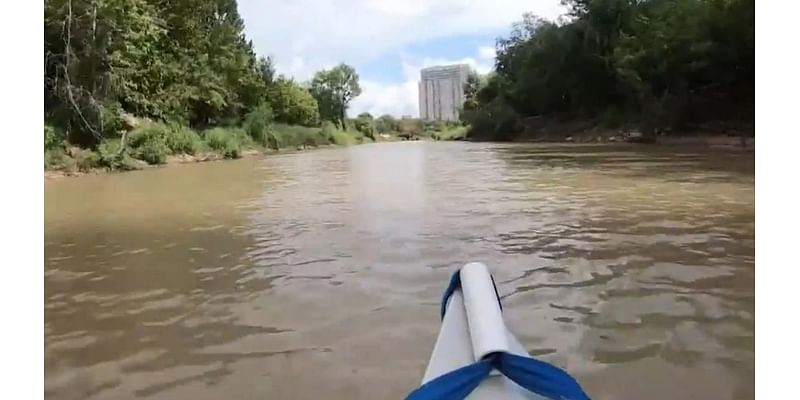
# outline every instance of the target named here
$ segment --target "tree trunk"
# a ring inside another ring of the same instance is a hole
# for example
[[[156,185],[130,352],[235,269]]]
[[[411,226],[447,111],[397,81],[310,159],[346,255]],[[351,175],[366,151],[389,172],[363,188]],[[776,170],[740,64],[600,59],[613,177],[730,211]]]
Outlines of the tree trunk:
[[[65,36],[64,40],[65,44],[65,61],[63,67],[66,93],[69,101],[80,120],[85,127],[91,134],[98,143],[101,140],[101,136],[88,121],[87,121],[75,99],[70,76],[70,65],[72,62],[72,51],[71,47],[73,14],[72,1],[68,0],[67,3],[67,15],[65,21]],[[72,118],[70,118],[70,126]]]
[[[342,129],[345,130],[347,129],[346,123],[345,112],[345,102],[344,104],[345,99],[343,98],[341,99],[340,108],[340,118],[342,126]]]

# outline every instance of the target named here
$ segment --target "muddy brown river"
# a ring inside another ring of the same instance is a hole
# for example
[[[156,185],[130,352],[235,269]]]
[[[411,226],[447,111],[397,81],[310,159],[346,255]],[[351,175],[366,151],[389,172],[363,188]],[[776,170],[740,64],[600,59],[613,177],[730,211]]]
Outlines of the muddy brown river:
[[[518,145],[408,142],[379,144],[58,180],[45,181],[45,398],[50,399],[400,399],[419,384],[439,328],[439,298],[451,272],[467,261],[484,261],[495,274],[508,325],[531,353],[573,373],[594,399],[745,399],[754,398],[754,161],[752,151],[682,147]]]

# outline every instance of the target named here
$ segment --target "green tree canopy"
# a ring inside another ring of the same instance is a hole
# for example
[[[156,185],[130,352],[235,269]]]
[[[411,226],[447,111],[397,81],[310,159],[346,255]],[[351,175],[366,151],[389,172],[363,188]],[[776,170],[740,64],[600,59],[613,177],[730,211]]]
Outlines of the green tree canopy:
[[[680,128],[715,120],[752,121],[754,100],[754,0],[565,0],[570,16],[560,23],[546,21],[528,13],[513,26],[509,35],[497,41],[495,71],[476,92],[473,78],[468,81],[462,118],[473,126],[473,133],[494,135],[520,125],[515,119],[535,116],[562,119],[610,120],[609,116],[623,115],[625,120],[637,124],[647,133],[670,128]]]
[[[354,121],[355,129],[363,134],[368,137],[374,140],[375,127],[375,123],[371,114],[365,112],[358,115],[358,116]]]
[[[319,114],[317,102],[307,89],[301,87],[294,81],[283,77],[279,77],[271,84],[267,90],[267,102],[270,104],[275,121],[290,124],[309,126],[317,126],[319,123]]]
[[[329,120],[340,125],[344,129],[346,126],[346,111],[349,106],[351,100],[361,94],[361,88],[359,84],[359,78],[354,68],[345,64],[341,64],[329,70],[323,70],[316,73],[311,82],[311,93],[318,102],[320,116],[324,119]]]
[[[154,119],[182,122],[198,127],[239,122],[243,116],[263,101],[271,64],[266,60],[258,61],[249,40],[244,36],[244,24],[238,12],[236,0],[196,0],[174,1],[152,0],[48,0],[45,4],[44,20],[45,88],[45,118],[66,131],[72,143],[90,146],[97,145],[102,137],[118,135],[120,113],[125,112]]]

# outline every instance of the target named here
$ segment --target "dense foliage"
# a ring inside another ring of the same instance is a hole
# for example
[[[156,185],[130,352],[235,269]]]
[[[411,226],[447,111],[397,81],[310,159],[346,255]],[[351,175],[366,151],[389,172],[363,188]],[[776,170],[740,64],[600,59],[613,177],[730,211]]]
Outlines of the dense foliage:
[[[343,132],[328,136],[317,134],[324,118],[343,127],[348,103],[360,93],[357,72],[346,64],[316,74],[312,91],[292,80],[277,75],[271,57],[256,57],[252,43],[244,36],[244,23],[238,12],[236,0],[47,0],[44,14],[44,44],[45,146],[47,166],[64,166],[67,158],[86,160],[68,167],[104,166],[112,169],[133,157],[151,164],[165,163],[168,154],[194,154],[202,150],[210,150],[226,157],[237,158],[244,147],[255,145],[278,148],[332,143],[336,137],[362,136],[356,132]]]
[[[526,117],[544,117],[552,119],[586,119],[611,128],[624,122],[635,124],[647,134],[688,129],[697,124],[715,121],[752,122],[754,105],[754,0],[564,0],[570,11],[569,17],[557,23],[546,21],[529,14],[513,26],[511,34],[497,41],[495,71],[482,83],[472,76],[465,87],[466,99],[461,119],[472,126],[471,135],[476,138],[510,139],[524,129]]]
[[[302,87],[292,80],[280,77],[271,85],[267,92],[267,101],[271,106],[274,116],[275,121],[293,125],[316,126],[319,124],[320,116],[317,101],[308,90]]]
[[[175,1],[153,0],[53,0],[45,3],[45,117],[64,129],[73,143],[91,146],[100,142],[104,137],[117,135],[122,128],[119,116],[123,110],[135,115],[190,124],[197,127],[234,123],[263,100],[265,93],[265,83],[251,44],[243,35],[243,23],[238,13],[235,0],[193,0]]]
[[[331,121],[339,125],[342,129],[346,129],[346,112],[351,100],[361,94],[361,88],[359,84],[359,77],[355,70],[350,66],[345,64],[341,64],[329,70],[323,70],[316,73],[311,83],[310,92],[317,101],[321,118]]]
[[[375,131],[375,122],[372,115],[366,112],[358,115],[358,116],[354,121],[354,126],[357,131],[361,133],[365,136],[373,140],[376,138],[374,137]]]

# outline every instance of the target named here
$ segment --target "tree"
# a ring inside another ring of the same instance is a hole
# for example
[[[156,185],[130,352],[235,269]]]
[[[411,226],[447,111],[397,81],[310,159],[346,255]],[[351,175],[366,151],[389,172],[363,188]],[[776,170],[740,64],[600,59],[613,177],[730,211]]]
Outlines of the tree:
[[[371,139],[375,140],[374,134],[375,130],[375,126],[373,118],[371,114],[365,112],[358,115],[358,116],[354,121],[355,129]]]
[[[390,132],[400,132],[400,127],[399,123],[392,115],[386,114],[381,116],[375,120],[375,128],[378,133],[384,134]]]
[[[70,142],[84,146],[95,147],[103,138],[118,135],[119,121],[123,112],[154,119],[188,123],[198,127],[239,122],[245,114],[262,103],[266,90],[265,63],[259,65],[251,44],[244,36],[244,25],[238,13],[235,0],[190,0],[180,1],[148,0],[48,0],[45,5],[44,32],[45,73],[44,78],[46,119],[68,133]]]
[[[471,135],[493,138],[513,138],[513,132],[519,130],[518,119],[526,117],[599,121],[623,120],[637,125],[646,133],[677,129],[716,120],[752,120],[754,101],[754,0],[564,0],[570,11],[569,18],[555,23],[527,14],[513,26],[509,35],[497,41],[495,71],[476,91],[475,78],[470,78],[465,88],[465,101],[461,119],[472,126]]]
[[[473,70],[471,70],[467,77],[466,83],[465,83],[463,88],[464,96],[465,100],[474,100],[476,95],[478,91],[481,87],[481,78],[479,74]]]
[[[340,64],[330,70],[323,70],[316,73],[311,84],[311,93],[318,102],[320,116],[324,119],[329,120],[340,125],[344,129],[346,129],[346,111],[349,106],[350,101],[361,94],[361,89],[359,85],[359,77],[355,70],[351,66],[344,64]]]
[[[294,81],[283,77],[279,77],[271,84],[267,90],[267,102],[271,107],[275,121],[290,124],[309,126],[318,126],[320,117],[317,102],[308,90],[301,87]]]
[[[267,84],[271,84],[274,80],[276,71],[275,70],[274,63],[271,57],[260,57],[258,60],[258,70],[261,78],[263,82]]]

